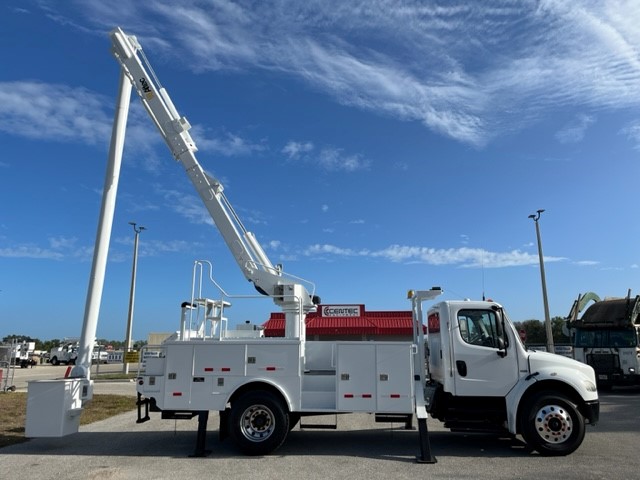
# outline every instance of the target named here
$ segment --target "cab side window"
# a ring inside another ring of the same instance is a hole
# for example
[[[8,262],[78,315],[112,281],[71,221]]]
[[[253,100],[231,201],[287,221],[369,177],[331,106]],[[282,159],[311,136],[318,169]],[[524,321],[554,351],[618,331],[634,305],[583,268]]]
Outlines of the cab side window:
[[[501,335],[501,326],[495,312],[491,310],[477,310],[465,309],[458,312],[458,324],[461,337],[465,342],[473,345],[497,348],[499,344],[498,339]]]

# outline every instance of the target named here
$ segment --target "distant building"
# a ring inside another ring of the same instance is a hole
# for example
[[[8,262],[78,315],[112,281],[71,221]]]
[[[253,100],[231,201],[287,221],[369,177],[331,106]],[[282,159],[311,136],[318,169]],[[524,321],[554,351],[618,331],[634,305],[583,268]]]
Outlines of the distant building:
[[[317,312],[308,314],[306,318],[306,339],[311,340],[371,340],[404,341],[413,339],[411,311],[366,311],[364,304],[351,304],[349,305],[318,305]],[[285,313],[275,312],[270,315],[269,320],[263,324],[265,337],[284,337],[285,331]]]

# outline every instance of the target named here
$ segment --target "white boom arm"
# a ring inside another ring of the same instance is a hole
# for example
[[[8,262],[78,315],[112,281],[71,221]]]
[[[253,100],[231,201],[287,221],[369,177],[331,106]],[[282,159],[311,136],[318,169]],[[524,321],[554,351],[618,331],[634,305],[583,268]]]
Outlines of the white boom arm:
[[[246,229],[223,193],[223,186],[219,180],[208,175],[203,169],[195,157],[197,148],[189,133],[191,126],[185,117],[179,115],[168,94],[158,80],[148,62],[136,37],[125,34],[119,27],[110,33],[113,46],[113,53],[138,94],[145,108],[173,155],[183,166],[245,277],[254,284],[259,292],[273,297],[276,304],[280,305],[286,313],[296,311],[305,313],[315,309],[312,297],[304,286],[283,274],[280,267],[274,267],[253,234]],[[289,331],[297,337],[297,332]],[[290,327],[296,330],[301,327]]]

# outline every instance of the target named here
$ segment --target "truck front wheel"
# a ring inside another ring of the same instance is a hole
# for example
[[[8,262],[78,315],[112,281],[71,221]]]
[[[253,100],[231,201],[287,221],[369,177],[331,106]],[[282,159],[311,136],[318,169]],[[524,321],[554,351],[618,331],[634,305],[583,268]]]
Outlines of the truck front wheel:
[[[585,435],[585,420],[575,404],[567,397],[559,393],[545,392],[539,392],[531,397],[525,404],[521,414],[521,433],[527,444],[542,455],[549,456],[556,456],[567,455],[575,451],[581,444]]]
[[[271,393],[266,391],[253,391],[243,395],[232,403],[229,419],[229,433],[236,446],[244,453],[248,455],[265,455],[275,450],[284,442],[289,430],[289,416],[281,400]]]

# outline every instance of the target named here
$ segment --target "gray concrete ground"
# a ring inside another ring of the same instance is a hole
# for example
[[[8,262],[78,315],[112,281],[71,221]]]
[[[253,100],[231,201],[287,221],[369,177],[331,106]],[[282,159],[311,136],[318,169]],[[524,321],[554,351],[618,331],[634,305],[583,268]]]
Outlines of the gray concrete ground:
[[[640,442],[640,389],[624,389],[602,394],[601,423],[589,428],[584,443],[578,451],[568,457],[546,458],[530,452],[518,440],[478,434],[470,435],[447,432],[436,420],[429,421],[431,448],[438,460],[436,464],[417,464],[414,457],[419,451],[417,431],[404,431],[401,425],[375,424],[372,416],[359,414],[338,416],[338,430],[326,431],[294,429],[283,446],[271,455],[263,457],[246,457],[237,453],[229,441],[219,442],[217,435],[217,414],[210,417],[207,441],[211,454],[203,458],[188,458],[194,449],[197,421],[162,421],[156,413],[148,423],[136,424],[133,412],[80,428],[79,433],[64,438],[32,439],[25,443],[0,449],[0,472],[25,474],[30,478],[101,479],[134,479],[213,478],[236,479],[254,478],[267,479],[377,479],[439,478],[446,479],[538,479],[542,478],[583,479],[637,478],[637,446]],[[128,382],[118,382],[126,389],[133,395],[135,386]],[[105,383],[104,390],[111,390],[115,385]]]

